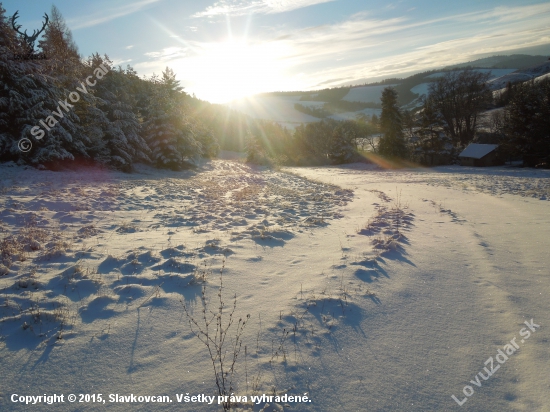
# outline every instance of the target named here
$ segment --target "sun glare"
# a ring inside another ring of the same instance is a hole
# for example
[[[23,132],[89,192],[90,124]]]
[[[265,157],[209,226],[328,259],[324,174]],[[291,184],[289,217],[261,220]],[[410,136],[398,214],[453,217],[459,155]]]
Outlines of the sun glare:
[[[282,84],[283,70],[281,63],[277,59],[278,52],[268,45],[252,45],[242,41],[227,41],[219,43],[213,43],[199,56],[194,59],[193,66],[197,71],[196,82],[193,88],[196,92],[197,97],[216,103],[225,103],[243,97],[265,91],[274,91]]]

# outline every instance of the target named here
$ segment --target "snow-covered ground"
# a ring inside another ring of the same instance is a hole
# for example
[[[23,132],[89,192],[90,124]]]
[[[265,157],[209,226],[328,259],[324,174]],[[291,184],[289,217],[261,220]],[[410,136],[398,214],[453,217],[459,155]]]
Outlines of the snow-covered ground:
[[[421,95],[427,95],[428,93],[430,83],[423,83],[418,85],[417,85],[412,88],[411,87],[411,92]]]
[[[549,409],[550,357],[548,349],[550,300],[548,233],[550,225],[550,172],[523,169],[446,167],[387,171],[363,164],[318,168],[286,168],[280,172],[254,168],[233,160],[213,160],[187,172],[160,171],[143,166],[132,175],[95,169],[66,172],[51,172],[0,165],[0,229],[3,266],[0,271],[0,351],[2,362],[1,410],[168,410],[219,411],[219,405],[179,403],[176,395],[218,395],[209,350],[193,333],[184,309],[202,326],[201,297],[204,289],[207,311],[217,312],[222,267],[223,324],[228,321],[236,294],[234,323],[227,333],[225,371],[229,371],[239,316],[246,321],[231,392],[249,399],[252,394],[307,394],[312,403],[266,402],[238,407],[246,410],[347,411],[513,411]],[[56,394],[101,394],[108,402],[26,406],[11,402],[12,395]],[[486,380],[478,376],[488,361],[513,338],[520,348]],[[110,403],[108,395],[168,395],[172,403]],[[518,334],[529,320],[541,326],[527,339]],[[451,396],[463,401],[465,384],[475,391],[460,408]]]
[[[265,96],[259,95],[247,98],[239,99],[228,104],[231,108],[242,112],[254,118],[268,120],[283,123],[297,124],[320,121],[320,119],[298,111],[293,107],[297,103],[307,105],[307,103],[299,100],[299,96]]]
[[[513,83],[522,82],[528,81],[534,79],[541,79],[550,72],[550,62],[545,62],[545,63],[530,68],[514,71],[501,76],[490,80],[489,84],[492,91],[505,89],[507,82]]]
[[[364,114],[368,116],[368,117],[372,117],[374,115],[380,117],[381,113],[381,109],[378,109],[369,108],[361,110],[354,112],[348,112],[338,113],[328,116],[331,118],[337,120],[356,120],[357,118],[360,114]]]
[[[325,103],[317,101],[301,101],[299,96],[263,96],[261,95],[235,101],[230,104],[231,108],[238,110],[250,116],[255,118],[275,121],[291,130],[301,124],[321,121],[321,119],[301,112],[293,107],[297,103],[307,107],[316,108],[322,108]],[[341,120],[356,119],[358,115],[363,114],[370,116],[374,114],[380,116],[381,110],[368,108],[360,111],[338,113],[328,117],[337,120]],[[379,97],[375,99],[368,101],[379,102]],[[356,101],[362,101],[360,98]]]
[[[342,100],[350,101],[367,102],[374,102],[379,103],[383,91],[385,87],[396,86],[394,85],[384,85],[380,86],[366,86],[356,87],[352,87],[348,93]]]
[[[296,101],[294,102],[302,105],[306,107],[313,108],[322,108],[325,103],[326,102],[314,101]]]

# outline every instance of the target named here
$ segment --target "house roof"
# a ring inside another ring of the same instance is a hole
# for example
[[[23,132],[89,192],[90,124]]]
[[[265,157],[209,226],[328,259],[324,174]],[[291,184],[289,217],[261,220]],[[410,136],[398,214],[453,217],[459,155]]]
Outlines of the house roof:
[[[459,157],[463,157],[476,159],[480,159],[496,149],[499,146],[495,144],[469,144],[459,155]]]

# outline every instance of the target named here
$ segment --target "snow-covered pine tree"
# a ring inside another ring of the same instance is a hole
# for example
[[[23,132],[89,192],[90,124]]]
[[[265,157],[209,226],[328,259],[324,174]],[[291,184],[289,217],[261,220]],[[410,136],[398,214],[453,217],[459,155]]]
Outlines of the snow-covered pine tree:
[[[15,61],[3,57],[0,63],[0,102],[2,115],[0,117],[0,139],[2,147],[1,160],[13,160],[22,163],[55,167],[62,161],[75,159],[73,155],[85,155],[85,147],[79,142],[74,140],[72,136],[76,129],[75,123],[79,120],[70,110],[66,111],[59,102],[65,99],[64,91],[58,88],[53,78],[42,74],[42,61]],[[2,41],[5,49],[10,41],[9,29],[4,13],[2,12]],[[17,143],[22,139],[29,139],[33,147],[27,151],[22,151]],[[10,51],[17,53],[23,53],[23,48]],[[21,43],[16,42],[15,47],[22,47]],[[4,50],[1,55],[5,56]]]
[[[198,143],[199,142],[202,149],[202,156],[208,158],[212,158],[218,155],[220,148],[218,141],[214,135],[211,129],[198,119],[194,119],[194,129],[193,134]]]
[[[77,132],[76,124],[78,119],[75,113],[67,106],[65,111],[63,103],[65,102],[63,90],[57,88],[52,79],[34,72],[27,72],[29,63],[17,63],[20,67],[8,75],[5,80],[6,85],[9,89],[8,100],[5,110],[8,115],[8,122],[7,129],[14,138],[9,149],[10,156],[23,162],[35,165],[41,164],[47,167],[56,168],[64,161],[74,160],[76,156],[86,157],[85,147],[81,141],[72,138]],[[25,138],[31,140],[33,146],[31,150],[23,153],[18,147],[16,142]]]
[[[97,80],[92,89],[97,100],[97,109],[103,113],[98,115],[97,121],[100,125],[103,134],[102,143],[105,150],[97,155],[96,159],[101,162],[126,171],[130,171],[134,162],[150,162],[150,150],[146,143],[140,135],[140,125],[135,110],[136,101],[131,92],[131,80],[121,68],[117,69],[112,68],[112,63],[107,56],[101,57],[96,53],[87,60],[86,65],[90,71],[102,65],[111,69],[108,74],[101,81]]]
[[[89,113],[88,111],[93,105],[94,100],[93,93],[80,91],[76,102],[71,100],[69,96],[76,91],[78,87],[82,88],[82,83],[78,80],[83,77],[84,71],[76,45],[68,28],[60,12],[56,7],[52,6],[49,23],[44,32],[43,38],[39,41],[38,46],[48,59],[39,61],[39,72],[43,74],[54,91],[44,105],[50,120],[54,118],[58,123],[51,121],[55,126],[49,130],[42,126],[48,140],[42,140],[45,144],[38,147],[36,156],[31,163],[44,163],[52,167],[59,166],[60,161],[90,159],[87,150],[97,142],[98,136],[92,119],[97,112]],[[54,153],[61,154],[64,149],[69,154],[60,156]],[[52,112],[59,113],[55,117]],[[93,125],[88,128],[84,125]]]
[[[19,47],[19,40],[9,25],[8,20],[5,14],[5,10],[0,3],[0,160],[11,160],[10,149],[19,132],[10,127],[10,115],[8,111],[9,103],[9,89],[7,81],[13,77],[16,70],[12,57]]]
[[[173,73],[167,68],[161,81],[156,75],[150,79],[152,86],[152,91],[147,109],[146,119],[143,126],[145,140],[152,151],[152,160],[158,167],[178,169],[186,166],[188,160],[202,154],[202,149],[200,143],[196,141],[193,135],[193,125],[184,109],[178,84]]]
[[[257,137],[253,135],[249,129],[246,130],[245,144],[245,148],[247,156],[247,162],[257,164],[261,163],[264,159],[264,155],[261,146],[258,141]]]
[[[50,12],[49,23],[44,32],[43,38],[38,42],[38,46],[46,56],[47,60],[42,61],[43,70],[48,74],[55,77],[63,86],[67,87],[71,85],[75,78],[80,78],[83,67],[80,61],[80,56],[76,45],[73,39],[72,34],[58,8],[53,4]]]

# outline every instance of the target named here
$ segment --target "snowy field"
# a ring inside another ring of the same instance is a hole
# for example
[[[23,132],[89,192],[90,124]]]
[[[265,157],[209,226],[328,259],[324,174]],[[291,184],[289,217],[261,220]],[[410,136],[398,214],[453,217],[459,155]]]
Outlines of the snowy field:
[[[334,114],[328,117],[337,120],[356,120],[357,118],[360,114],[364,114],[368,116],[369,117],[373,117],[371,116],[375,115],[379,117],[381,116],[381,109],[375,109],[369,108],[361,110],[354,112],[346,112]]]
[[[548,231],[550,224],[550,172],[523,169],[447,167],[388,171],[360,163],[343,167],[260,169],[232,160],[213,160],[194,171],[174,172],[141,167],[133,175],[95,169],[56,173],[0,164],[0,354],[2,361],[1,410],[42,411],[57,410],[220,411],[218,404],[178,402],[179,396],[218,395],[212,360],[207,348],[192,332],[203,330],[202,295],[207,314],[216,313],[223,301],[222,326],[235,309],[222,351],[227,380],[236,353],[231,391],[242,398],[238,410],[278,411],[550,411],[550,320]],[[12,402],[12,396],[55,394],[101,394],[107,403],[80,402],[51,405],[26,405]],[[172,403],[109,402],[109,395],[167,396]],[[284,394],[306,396],[311,402],[273,401]],[[275,396],[251,405],[251,395]],[[216,316],[208,331],[214,348]],[[247,322],[239,333],[239,318]]]
[[[550,61],[541,65],[526,69],[516,71],[500,77],[491,80],[489,83],[491,90],[501,90],[505,88],[508,82],[512,83],[523,82],[531,80],[540,81],[548,77],[550,73]]]
[[[307,102],[303,102],[299,100],[299,96],[263,96],[259,95],[234,101],[228,104],[231,108],[246,114],[254,118],[286,123],[302,123],[315,122],[321,120],[313,116],[298,111],[293,107],[297,103],[308,106]]]
[[[301,101],[297,96],[254,96],[254,97],[238,100],[230,103],[229,106],[234,109],[238,110],[254,118],[269,120],[277,122],[283,126],[293,130],[299,125],[302,124],[321,121],[321,119],[301,112],[293,107],[297,103],[310,108],[322,108],[325,102],[311,101]],[[375,114],[380,117],[381,109],[372,109],[368,108],[360,111],[337,113],[328,117],[337,120],[355,120],[359,114],[364,114],[371,116]],[[379,96],[381,92],[376,93],[377,99],[365,101],[379,101]],[[360,98],[356,101],[363,101]]]
[[[351,88],[349,92],[342,100],[348,101],[369,102],[374,102],[379,103],[384,88],[394,86],[396,85],[383,85],[381,86],[367,86],[355,87]]]

